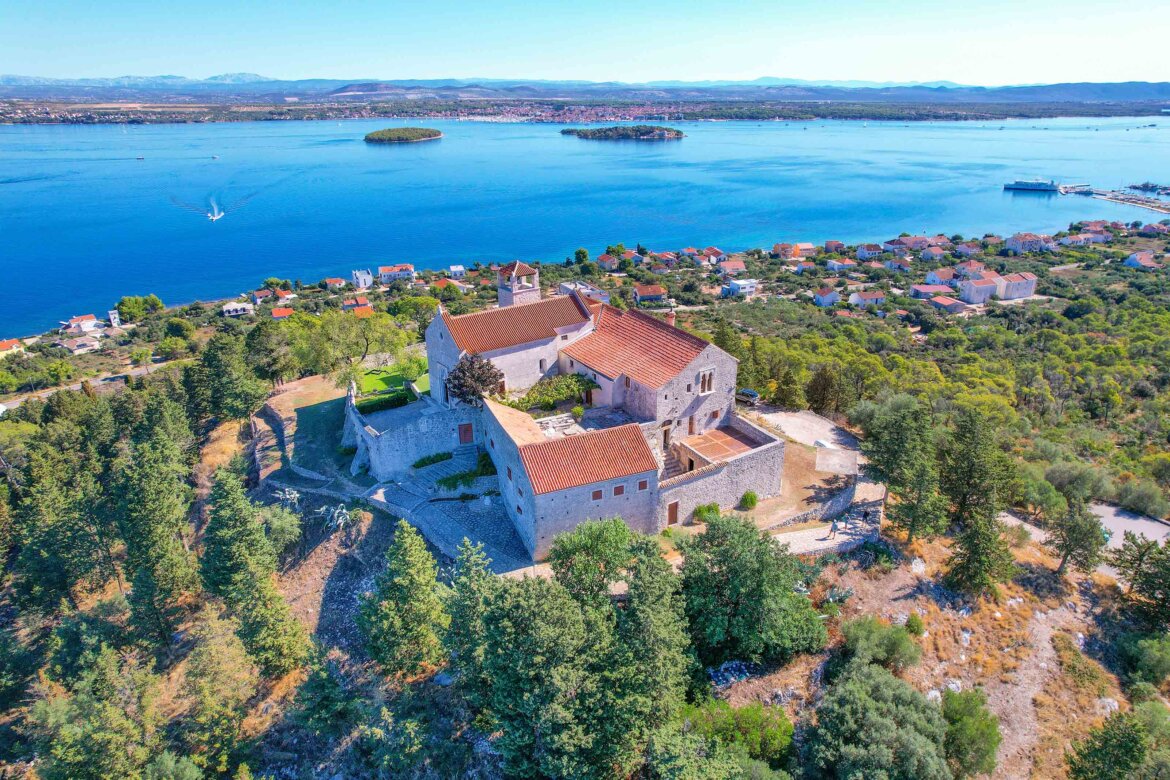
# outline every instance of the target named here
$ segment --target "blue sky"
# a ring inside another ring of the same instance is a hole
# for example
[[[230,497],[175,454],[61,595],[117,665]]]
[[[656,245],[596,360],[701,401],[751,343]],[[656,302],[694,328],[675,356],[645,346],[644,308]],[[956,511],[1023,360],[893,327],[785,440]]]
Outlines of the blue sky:
[[[152,0],[3,0],[0,4],[0,73],[62,77],[172,74],[201,77],[227,72],[254,72],[278,78],[404,78],[483,77],[641,81],[660,79],[750,79],[762,76],[905,81],[945,80],[984,85],[1078,81],[1170,81],[1165,39],[1170,27],[1170,2],[1122,0],[726,0],[717,3],[686,0],[433,0],[426,2],[347,0],[243,0],[239,2]]]

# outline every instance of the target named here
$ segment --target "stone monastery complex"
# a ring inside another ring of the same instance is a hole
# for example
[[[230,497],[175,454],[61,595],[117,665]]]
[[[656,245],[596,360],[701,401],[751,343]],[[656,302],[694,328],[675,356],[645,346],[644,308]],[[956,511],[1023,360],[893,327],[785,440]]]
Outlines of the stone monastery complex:
[[[516,261],[497,270],[499,308],[457,316],[440,310],[424,334],[431,380],[430,395],[406,406],[363,416],[351,399],[347,406],[345,443],[356,448],[353,470],[365,468],[379,481],[390,481],[406,473],[417,459],[440,452],[486,451],[498,471],[499,498],[533,560],[545,557],[555,536],[589,519],[621,516],[634,530],[653,534],[672,524],[690,522],[696,506],[712,503],[731,509],[750,488],[762,499],[780,494],[784,451],[783,440],[738,415],[735,406],[737,360],[723,350],[674,326],[672,314],[664,321],[639,311],[618,309],[574,292],[542,300],[538,270]],[[540,419],[489,398],[476,408],[449,396],[446,379],[462,356],[475,353],[491,361],[504,375],[495,396],[519,395],[543,378],[559,374],[582,374],[597,383],[579,422],[565,415]]]

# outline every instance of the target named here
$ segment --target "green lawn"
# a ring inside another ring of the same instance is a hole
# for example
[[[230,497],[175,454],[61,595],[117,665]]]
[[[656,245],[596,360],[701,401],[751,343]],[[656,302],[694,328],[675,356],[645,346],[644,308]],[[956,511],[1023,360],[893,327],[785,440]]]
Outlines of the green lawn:
[[[392,367],[369,369],[363,374],[359,390],[362,395],[384,392],[389,390],[402,388],[406,381],[402,375]],[[429,374],[425,374],[416,381],[421,393],[429,392]]]

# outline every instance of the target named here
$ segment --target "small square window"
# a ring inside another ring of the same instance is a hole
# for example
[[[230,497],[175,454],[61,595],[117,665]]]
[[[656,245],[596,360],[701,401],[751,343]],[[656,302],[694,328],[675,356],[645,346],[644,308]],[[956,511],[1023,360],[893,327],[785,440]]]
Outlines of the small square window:
[[[567,340],[568,338],[568,334],[562,334],[560,338],[562,339],[560,340]]]
[[[613,488],[613,494],[615,497],[624,495],[624,485],[618,485]]]
[[[712,411],[710,415],[711,419],[717,419],[719,415],[719,410],[714,410],[716,411]]]
[[[593,490],[592,493],[592,500],[596,501],[600,501],[603,496],[602,490]]]
[[[638,491],[644,491],[648,489],[648,480],[640,480],[638,483]]]

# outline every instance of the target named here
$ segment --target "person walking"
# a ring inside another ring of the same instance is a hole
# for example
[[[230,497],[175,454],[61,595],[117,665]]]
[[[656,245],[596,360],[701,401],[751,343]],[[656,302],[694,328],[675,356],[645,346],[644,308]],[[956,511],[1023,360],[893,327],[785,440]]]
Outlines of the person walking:
[[[831,523],[828,539],[835,539],[837,535],[838,531],[838,523],[836,519],[833,519]]]

